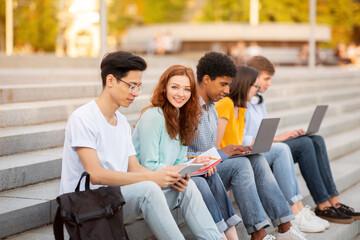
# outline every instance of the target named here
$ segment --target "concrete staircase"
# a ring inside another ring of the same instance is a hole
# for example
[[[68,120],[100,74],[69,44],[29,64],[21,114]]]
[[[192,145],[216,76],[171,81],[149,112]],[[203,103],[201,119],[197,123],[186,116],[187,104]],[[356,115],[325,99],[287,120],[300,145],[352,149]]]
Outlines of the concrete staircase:
[[[58,194],[63,141],[67,119],[73,110],[97,96],[101,89],[101,83],[98,70],[86,68],[70,68],[66,66],[59,69],[29,69],[0,69],[0,238],[19,239],[53,239],[51,226],[46,226],[52,222],[57,205],[54,200]],[[306,128],[316,104],[330,104],[329,108],[320,132],[325,138],[327,145],[334,177],[341,195],[341,200],[360,211],[360,161],[360,72],[354,70],[331,68],[318,69],[313,75],[303,68],[279,68],[271,90],[266,95],[267,105],[270,116],[281,116],[280,130],[299,128]],[[128,109],[120,109],[127,117],[130,123],[134,124],[139,116],[139,111],[149,103],[150,94],[162,71],[172,64],[179,63],[194,67],[197,62],[182,59],[168,58],[151,64],[143,79],[144,91]],[[359,234],[360,226],[358,221],[348,225],[333,224],[324,234],[308,234],[309,239],[326,239],[337,240],[352,239]],[[152,236],[144,221],[140,220],[127,226],[131,239],[146,239]],[[312,199],[300,174],[298,177],[305,203],[314,206]],[[178,222],[182,224],[182,230],[189,240],[192,236],[175,210],[174,214]],[[238,232],[242,239],[249,239],[241,223],[238,227]]]

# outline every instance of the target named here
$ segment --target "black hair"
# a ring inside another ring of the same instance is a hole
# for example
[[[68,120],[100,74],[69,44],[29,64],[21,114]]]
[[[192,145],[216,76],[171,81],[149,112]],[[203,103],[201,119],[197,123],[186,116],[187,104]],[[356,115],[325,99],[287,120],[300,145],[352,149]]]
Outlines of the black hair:
[[[144,71],[148,67],[144,59],[132,53],[123,51],[118,51],[106,54],[102,60],[100,67],[101,71],[101,75],[103,87],[105,87],[106,83],[106,77],[110,74],[114,75],[118,80],[127,76],[129,71],[134,70]]]
[[[205,75],[209,75],[209,76],[211,80],[215,80],[217,78],[215,77],[220,77],[227,76],[233,78],[236,76],[236,67],[230,57],[224,54],[216,52],[209,52],[204,55],[199,61],[197,65],[197,79],[199,83],[201,83]]]

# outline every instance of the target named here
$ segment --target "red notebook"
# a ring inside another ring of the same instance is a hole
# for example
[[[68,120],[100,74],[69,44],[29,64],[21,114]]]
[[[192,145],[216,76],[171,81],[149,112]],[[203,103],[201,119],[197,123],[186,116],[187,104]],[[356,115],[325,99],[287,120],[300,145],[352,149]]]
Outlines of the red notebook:
[[[216,148],[214,147],[199,155],[200,156],[209,156],[212,158],[216,158],[211,160],[210,160],[209,164],[203,169],[201,169],[191,174],[191,176],[197,176],[206,174],[209,169],[210,168],[215,166],[221,162],[222,160]]]
[[[209,169],[210,168],[215,166],[223,160],[221,158],[216,160],[211,160],[209,164],[209,165],[206,166],[206,168],[199,170],[191,174],[191,176],[197,176],[206,174]]]

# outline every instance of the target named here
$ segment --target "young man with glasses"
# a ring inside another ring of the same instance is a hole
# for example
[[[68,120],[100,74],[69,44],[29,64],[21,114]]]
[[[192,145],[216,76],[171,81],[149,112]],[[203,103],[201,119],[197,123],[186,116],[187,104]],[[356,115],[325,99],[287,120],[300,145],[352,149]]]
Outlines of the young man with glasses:
[[[60,194],[73,192],[83,171],[90,173],[91,188],[97,188],[103,185],[122,186],[121,190],[126,202],[123,208],[124,217],[125,221],[130,221],[142,214],[146,222],[157,239],[184,239],[171,213],[169,208],[174,209],[180,207],[185,216],[185,220],[190,229],[197,239],[221,239],[221,236],[206,207],[198,190],[192,181],[183,181],[179,173],[175,172],[168,168],[163,168],[156,171],[152,171],[140,165],[137,159],[131,136],[131,129],[124,115],[117,111],[120,107],[129,107],[141,90],[141,83],[142,73],[147,66],[144,60],[140,57],[127,52],[114,52],[105,56],[101,63],[101,74],[103,86],[103,90],[97,98],[75,110],[70,117],[66,128],[63,157],[60,190]],[[180,191],[169,191],[165,193],[160,189],[179,182],[184,186]]]

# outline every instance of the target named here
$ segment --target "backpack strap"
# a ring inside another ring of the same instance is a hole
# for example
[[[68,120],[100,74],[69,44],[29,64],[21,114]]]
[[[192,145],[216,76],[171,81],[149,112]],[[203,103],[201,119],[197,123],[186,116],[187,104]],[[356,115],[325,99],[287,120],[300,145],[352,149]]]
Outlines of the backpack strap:
[[[62,218],[60,214],[60,207],[58,207],[55,217],[53,225],[53,230],[55,238],[55,240],[64,240],[64,236],[63,227],[64,223]]]
[[[89,173],[88,173],[85,171],[84,171],[81,176],[78,183],[76,188],[75,191],[76,192],[78,192],[80,189],[80,184],[83,177],[86,177],[85,188],[85,190],[89,190],[90,188],[90,177]]]

